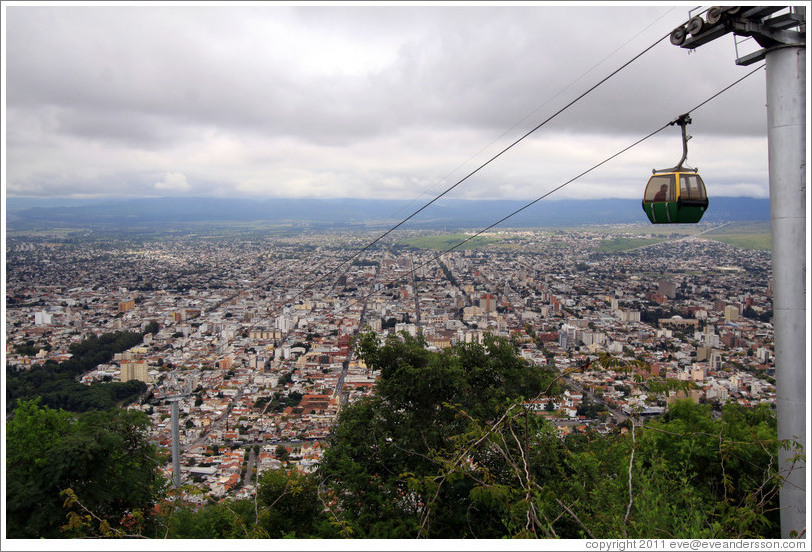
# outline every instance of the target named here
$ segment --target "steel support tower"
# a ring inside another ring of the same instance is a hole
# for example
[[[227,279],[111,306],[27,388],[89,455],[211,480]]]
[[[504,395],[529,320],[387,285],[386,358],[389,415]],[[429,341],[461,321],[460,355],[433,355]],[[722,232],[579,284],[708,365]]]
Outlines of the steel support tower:
[[[179,402],[188,397],[191,393],[191,388],[187,385],[181,385],[177,373],[171,372],[167,383],[164,387],[164,400],[170,404],[171,432],[172,474],[173,488],[178,489],[181,483],[180,460],[179,418]]]
[[[672,44],[688,49],[694,49],[729,33],[754,39],[762,49],[738,58],[738,44],[736,64],[746,66],[766,59],[766,82],[769,173],[771,216],[776,389],[777,393],[778,439],[794,442],[796,446],[779,450],[779,469],[784,481],[780,492],[781,538],[791,538],[806,534],[806,464],[797,455],[806,453],[806,342],[808,338],[806,324],[806,261],[808,253],[806,243],[806,97],[805,8],[789,6],[717,6],[706,10],[704,20],[701,16],[692,17],[686,25],[678,27],[671,34]]]
[[[180,456],[179,433],[179,405],[180,397],[173,397],[168,400],[171,406],[171,428],[172,444],[171,448],[172,456],[172,471],[173,485],[175,489],[179,488],[181,483],[180,472]]]

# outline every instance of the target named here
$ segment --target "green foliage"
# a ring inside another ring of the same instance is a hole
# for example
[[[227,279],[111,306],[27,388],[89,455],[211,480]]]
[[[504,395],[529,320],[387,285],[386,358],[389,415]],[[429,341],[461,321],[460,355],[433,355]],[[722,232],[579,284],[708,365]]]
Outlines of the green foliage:
[[[285,373],[280,379],[279,378],[278,385],[280,387],[293,382],[292,377],[292,376],[294,372],[293,370],[290,372]]]
[[[253,408],[259,411],[263,411],[266,407],[266,405],[270,402],[272,397],[270,396],[265,396],[261,397],[254,402]]]
[[[52,349],[50,344],[46,343],[36,343],[32,340],[29,340],[24,343],[15,345],[14,348],[14,352],[21,355],[32,356],[36,355],[40,350],[44,350],[49,351]]]
[[[256,500],[247,499],[222,502],[199,508],[179,508],[169,512],[166,521],[166,537],[171,538],[195,539],[202,538],[334,538],[347,535],[346,525],[337,520],[330,520],[319,498],[317,479],[310,475],[301,474],[294,470],[270,470],[259,478]]]
[[[99,383],[89,386],[79,383],[77,379],[80,375],[93,369],[100,364],[108,363],[116,353],[122,352],[142,342],[143,334],[131,332],[104,333],[100,336],[92,335],[81,342],[72,344],[68,350],[74,355],[69,359],[60,363],[50,361],[23,371],[14,370],[7,366],[6,373],[6,386],[7,408],[10,411],[16,407],[18,401],[37,397],[41,397],[43,404],[58,409],[63,409],[75,412],[84,412],[90,410],[106,410],[134,399],[146,391],[146,384],[140,381]]]
[[[355,266],[373,266],[377,267],[381,265],[379,261],[364,260],[355,259],[357,260],[353,260],[352,265]]]
[[[603,435],[586,432],[561,439],[547,423],[524,408],[522,398],[554,389],[553,375],[529,368],[504,341],[491,339],[483,346],[460,346],[438,354],[426,351],[419,338],[390,337],[383,343],[373,334],[362,334],[356,343],[356,351],[381,377],[375,393],[345,408],[333,433],[319,473],[330,485],[339,510],[355,536],[370,538],[403,538],[426,537],[461,538],[546,537],[561,538],[718,538],[775,537],[778,533],[777,495],[781,480],[775,470],[778,446],[774,414],[768,408],[748,409],[728,405],[720,418],[715,418],[709,408],[686,401],[674,404],[666,417],[646,424],[630,419],[628,432]],[[646,364],[603,355],[593,361],[594,367],[629,372],[653,392],[667,393],[679,383],[649,375]]]
[[[600,538],[732,538],[759,537],[778,538],[777,493],[781,482],[775,471],[778,442],[775,436],[775,416],[767,409],[748,410],[734,405],[726,406],[722,418],[715,419],[709,407],[683,401],[674,404],[665,418],[644,425],[634,424],[634,433],[604,437],[588,436],[570,436],[565,440],[567,473],[552,485],[558,498],[569,507],[565,517],[552,527],[558,536],[574,538],[590,536]]]
[[[8,533],[10,537],[102,536],[117,537],[135,534],[174,538],[657,538],[774,538],[778,536],[778,493],[782,480],[776,470],[778,448],[789,444],[777,441],[775,413],[766,407],[748,409],[728,404],[717,417],[708,406],[677,401],[662,418],[645,422],[631,417],[623,430],[604,436],[589,431],[561,438],[555,428],[525,407],[525,400],[560,392],[557,372],[527,364],[509,341],[488,336],[483,345],[463,344],[438,353],[426,350],[422,339],[403,334],[382,339],[368,331],[355,340],[356,352],[380,377],[374,393],[343,408],[318,471],[314,475],[284,470],[266,472],[259,478],[256,499],[225,501],[198,508],[178,507],[166,501],[160,519],[148,514],[161,489],[154,450],[144,442],[145,416],[136,412],[91,412],[77,416],[23,399],[7,423]],[[645,363],[600,355],[589,364],[593,368],[627,372],[651,391],[665,394],[678,384],[649,374]],[[282,404],[275,395],[268,407]]]
[[[136,510],[143,511],[154,503],[164,485],[156,470],[158,462],[154,447],[147,442],[145,431],[149,421],[142,412],[115,410],[104,412],[88,412],[77,417],[64,411],[41,406],[35,401],[22,401],[7,423],[7,535],[11,538],[61,537],[66,514],[61,493],[70,488],[65,505],[73,512],[66,529],[69,536],[105,531],[102,521],[109,527],[120,522],[126,514],[134,515]]]
[[[742,315],[747,318],[764,322],[769,322],[773,315],[773,310],[769,310],[761,313],[757,313],[752,307],[748,306],[743,310]]]
[[[772,411],[765,407],[746,409],[734,404],[724,405],[721,419],[714,419],[709,405],[695,405],[688,400],[673,404],[664,420],[649,423],[650,429],[641,436],[641,448],[650,456],[652,466],[656,465],[658,475],[679,474],[705,506],[707,526],[703,528],[705,536],[742,538],[765,537],[778,538],[777,492],[780,481],[775,470],[779,442],[776,438],[776,420]]]
[[[286,448],[282,445],[278,445],[275,450],[275,453],[278,459],[283,462],[287,462],[290,456],[290,454]]]
[[[446,265],[439,259],[437,259],[437,263],[438,263],[446,278],[453,287],[459,287],[459,284],[457,280],[453,275]]]
[[[534,397],[551,388],[553,377],[551,373],[532,366],[518,356],[509,341],[488,337],[484,345],[465,344],[437,353],[426,351],[422,339],[407,335],[391,336],[382,344],[374,333],[364,333],[356,342],[356,350],[371,369],[381,371],[375,394],[345,408],[333,432],[319,474],[331,484],[346,520],[356,536],[371,538],[412,538],[422,530],[429,502],[433,502],[429,525],[422,535],[458,538],[469,535],[469,522],[478,529],[476,536],[485,538],[503,536],[504,530],[497,505],[486,501],[473,505],[469,496],[478,483],[468,476],[453,477],[447,484],[436,485],[438,470],[480,420],[489,421],[503,415],[511,403],[521,397]],[[479,460],[499,473],[501,461],[486,452]],[[538,426],[535,418],[517,430],[523,432]]]
[[[318,496],[318,489],[315,479],[301,474],[297,471],[269,470],[261,476],[257,493],[258,502],[264,507],[259,514],[257,525],[268,538],[281,538],[285,536],[310,536],[317,532],[316,526],[323,514],[323,509]]]
[[[606,411],[605,405],[591,401],[587,397],[581,404],[577,410],[577,415],[584,416],[589,419],[598,417],[599,413]]]
[[[245,500],[241,500],[228,503],[218,503],[200,508],[183,507],[172,511],[167,520],[167,529],[165,534],[167,538],[190,539],[248,538],[253,535],[247,534],[244,519],[250,519],[254,517],[253,504]]]
[[[270,413],[282,413],[286,407],[295,407],[300,404],[303,394],[297,391],[293,391],[286,394],[277,391],[271,395],[259,398],[254,404],[254,408],[260,411],[266,411]]]

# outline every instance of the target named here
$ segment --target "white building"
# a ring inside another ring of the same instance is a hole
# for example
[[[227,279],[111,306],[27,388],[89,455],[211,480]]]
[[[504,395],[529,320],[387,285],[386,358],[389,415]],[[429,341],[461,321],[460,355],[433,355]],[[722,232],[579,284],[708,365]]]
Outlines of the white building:
[[[35,325],[48,325],[52,323],[52,315],[45,311],[40,311],[35,313]]]

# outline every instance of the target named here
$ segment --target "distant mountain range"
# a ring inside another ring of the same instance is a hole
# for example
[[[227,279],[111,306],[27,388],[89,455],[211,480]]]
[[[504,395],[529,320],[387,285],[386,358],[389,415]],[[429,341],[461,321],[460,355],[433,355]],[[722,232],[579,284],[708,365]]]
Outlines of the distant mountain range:
[[[253,223],[263,226],[293,226],[319,228],[347,226],[374,227],[390,226],[404,219],[422,207],[427,201],[356,199],[294,199],[288,198],[260,199],[185,198],[177,197],[130,199],[101,199],[17,198],[11,197],[6,200],[7,230],[18,230],[87,228],[117,230],[136,230],[216,224]],[[647,219],[641,208],[640,200],[601,199],[597,200],[547,200],[536,203],[500,224],[498,228],[568,227],[592,224],[645,223]],[[526,205],[526,201],[441,199],[421,212],[408,222],[406,228],[436,228],[441,229],[484,228]],[[757,221],[770,219],[770,199],[735,197],[712,198],[703,222]]]

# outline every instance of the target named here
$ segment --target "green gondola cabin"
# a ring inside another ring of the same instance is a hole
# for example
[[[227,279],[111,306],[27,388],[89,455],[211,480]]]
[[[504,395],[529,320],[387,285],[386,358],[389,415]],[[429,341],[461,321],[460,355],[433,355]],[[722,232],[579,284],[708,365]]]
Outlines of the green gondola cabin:
[[[642,206],[651,223],[656,224],[683,223],[698,223],[707,209],[709,204],[706,189],[703,181],[695,169],[684,166],[688,151],[687,143],[690,138],[686,132],[686,126],[692,122],[690,116],[686,113],[671,122],[670,125],[679,125],[681,130],[683,150],[681,158],[676,166],[668,169],[654,170],[645,189]]]
[[[651,222],[655,224],[680,223],[698,223],[707,209],[709,202],[703,180],[697,172],[684,169],[678,172],[657,172],[650,178],[646,187],[642,203],[643,209]]]

